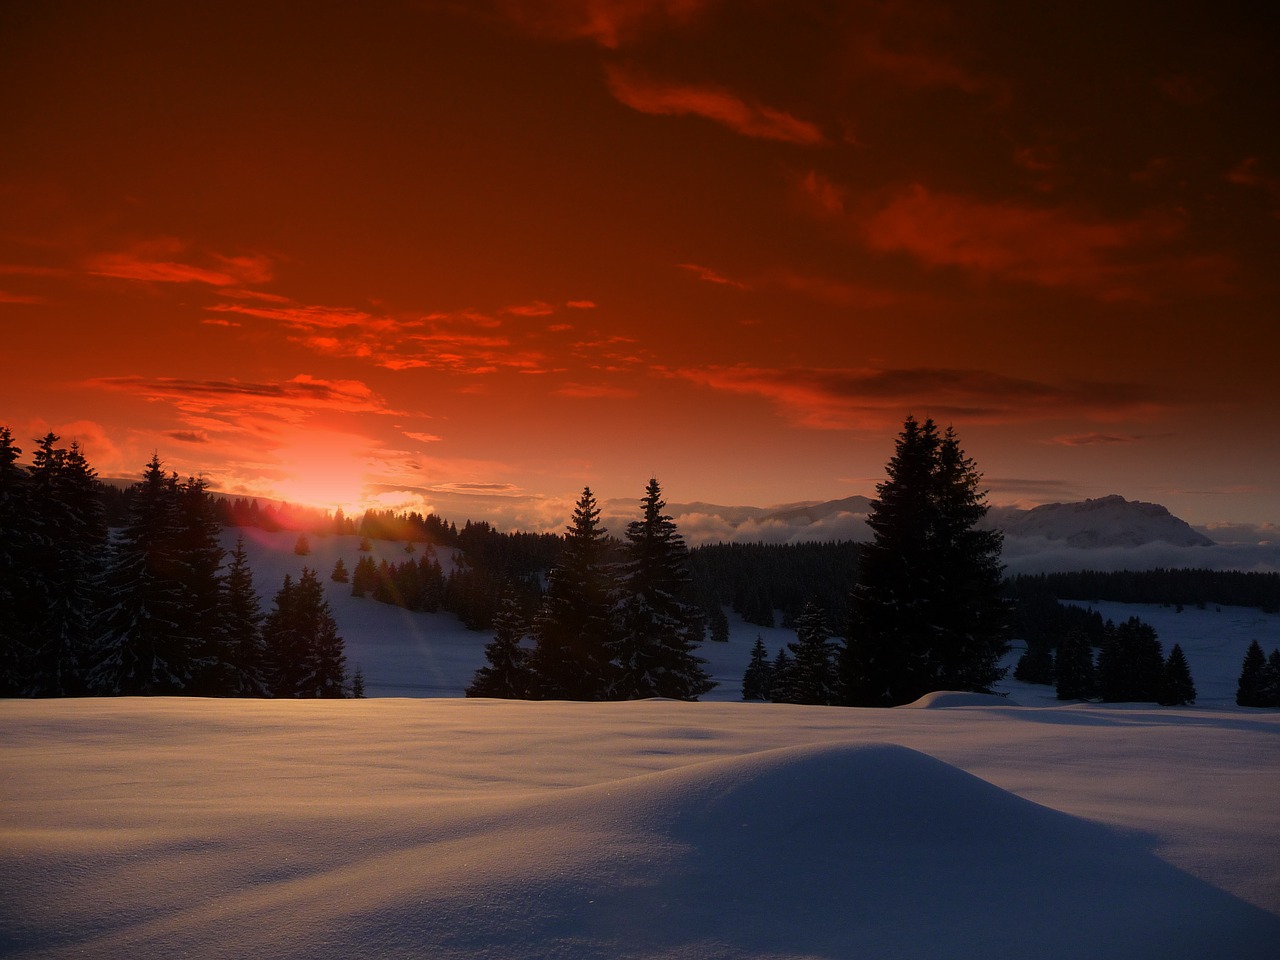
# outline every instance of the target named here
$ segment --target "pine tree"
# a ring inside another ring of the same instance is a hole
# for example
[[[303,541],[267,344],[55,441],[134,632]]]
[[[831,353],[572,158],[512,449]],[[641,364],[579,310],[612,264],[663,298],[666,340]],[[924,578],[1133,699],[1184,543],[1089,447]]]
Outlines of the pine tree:
[[[727,642],[729,638],[729,625],[727,616],[722,605],[718,601],[711,604],[708,615],[709,639],[713,642]]]
[[[209,494],[207,482],[202,478],[189,478],[176,487],[177,498],[175,547],[177,562],[175,569],[182,597],[178,629],[190,642],[202,664],[201,671],[191,682],[188,692],[196,695],[225,696],[236,694],[240,687],[240,678],[236,675],[234,642],[227,634],[225,621],[222,617],[224,586],[220,571],[225,553],[221,545],[221,516],[214,498]]]
[[[345,583],[349,582],[349,575],[341,557],[337,557],[330,578],[333,582]]]
[[[1247,650],[1239,677],[1236,698],[1237,705],[1245,707],[1268,707],[1266,686],[1268,670],[1267,658],[1257,640],[1254,639]]]
[[[243,537],[237,539],[223,583],[221,599],[221,619],[228,649],[230,680],[225,695],[247,697],[260,697],[266,695],[266,678],[267,658],[262,633],[263,616],[244,546]]]
[[[771,699],[771,681],[772,669],[762,637],[758,635],[753,646],[750,660],[744,674],[742,684],[742,700],[747,701],[767,701]]]
[[[835,660],[835,652],[825,614],[816,604],[809,602],[796,622],[797,641],[787,644],[792,653],[789,688],[786,701],[799,704],[823,705],[835,702],[838,690],[838,676]]]
[[[132,492],[127,521],[114,543],[104,580],[103,609],[98,628],[89,679],[90,690],[101,695],[179,695],[187,693],[192,682],[207,666],[195,639],[183,629],[187,621],[186,599],[183,595],[183,559],[179,550],[178,484],[176,475],[166,476],[157,455],[152,458]]]
[[[976,466],[964,454],[952,429],[940,437],[932,420],[921,423],[908,416],[867,520],[875,539],[864,547],[852,600],[852,621],[841,661],[846,702],[854,705],[889,706],[910,702],[935,689],[954,689],[987,692],[1003,674],[998,662],[1008,648],[1008,614],[1000,593],[1000,534],[975,527],[988,511]]]
[[[294,551],[295,555],[304,556],[309,555],[311,551],[309,541],[305,534],[300,534],[295,543]]]
[[[1189,665],[1180,646],[1176,642],[1163,666],[1157,694],[1156,703],[1167,706],[1178,706],[1196,703],[1196,691],[1191,675]]]
[[[532,627],[535,643],[531,664],[535,676],[534,695],[541,699],[604,700],[614,685],[610,660],[614,639],[613,609],[617,594],[615,571],[596,501],[588,486],[577,501],[558,564],[548,573],[548,587]]]
[[[1280,647],[1272,650],[1267,662],[1267,666],[1263,678],[1261,693],[1262,705],[1269,707],[1280,707]]]
[[[37,696],[64,696],[85,693],[90,654],[90,638],[107,539],[104,510],[97,477],[75,441],[68,450],[55,446],[59,438],[51,432],[39,441],[30,473],[31,495],[29,524],[34,536],[34,551],[27,561],[26,580],[33,618],[25,624],[26,668],[25,694]]]
[[[1082,632],[1072,631],[1065,636],[1060,645],[1055,667],[1057,700],[1079,700],[1093,698],[1096,687],[1093,654],[1087,638]]]
[[[367,594],[376,590],[378,582],[378,568],[371,555],[365,555],[358,558],[352,578],[352,596],[363,598]]]
[[[1014,671],[1014,677],[1021,682],[1035,684],[1051,684],[1055,683],[1054,672],[1054,654],[1051,644],[1043,640],[1028,641],[1026,651],[1019,659]]]
[[[529,665],[529,654],[521,644],[528,630],[518,604],[512,596],[506,595],[501,602],[493,624],[495,634],[493,640],[485,647],[486,666],[479,668],[465,692],[465,696],[507,699],[527,699],[533,678]]]
[[[713,687],[703,667],[705,662],[694,653],[705,633],[700,609],[689,600],[688,550],[671,517],[664,514],[665,505],[657,478],[651,478],[641,501],[643,518],[628,524],[626,559],[622,567],[619,635],[613,645],[615,668],[610,699],[633,699],[651,697],[693,700]]]
[[[1114,628],[1100,649],[1097,665],[1097,682],[1099,695],[1104,702],[1155,702],[1165,661],[1155,629],[1135,616]]]
[[[788,654],[785,646],[781,646],[773,661],[770,671],[770,700],[777,703],[790,702],[794,674],[793,663]]]
[[[35,546],[31,523],[31,491],[28,471],[17,463],[23,450],[15,445],[10,427],[0,427],[0,696],[18,696],[27,681],[27,630],[33,615],[31,572]]]
[[[340,698],[344,696],[345,666],[345,644],[337,632],[336,622],[323,595],[323,586],[313,570],[305,566],[296,584],[287,573],[274,601],[274,609],[267,615],[263,630],[268,659],[269,688],[272,696],[287,698]]]
[[[351,697],[354,699],[361,699],[366,698],[365,681],[361,668],[358,664],[352,677],[351,688]]]

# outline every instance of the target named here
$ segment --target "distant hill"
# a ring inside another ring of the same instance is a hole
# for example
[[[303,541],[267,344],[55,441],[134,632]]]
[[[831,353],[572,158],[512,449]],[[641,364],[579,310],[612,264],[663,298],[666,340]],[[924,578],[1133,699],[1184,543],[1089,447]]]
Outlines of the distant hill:
[[[1160,505],[1112,495],[1080,502],[1047,504],[1028,509],[1012,507],[992,507],[987,522],[1013,539],[1039,539],[1078,549],[1140,546],[1159,543],[1182,547],[1211,546],[1214,542]],[[697,530],[729,530],[735,539],[804,540],[809,531],[826,539],[837,529],[853,540],[870,540],[871,532],[864,522],[873,500],[861,495],[838,500],[794,503],[765,508],[717,505],[703,502],[672,504],[669,509],[683,530],[687,527],[697,542]]]
[[[1044,504],[1027,510],[992,510],[991,519],[1008,537],[1038,537],[1076,548],[1134,547],[1152,543],[1164,543],[1182,547],[1212,546],[1214,542],[1171,513],[1162,505],[1138,501],[1130,501],[1119,495],[1111,495],[1081,502]]]

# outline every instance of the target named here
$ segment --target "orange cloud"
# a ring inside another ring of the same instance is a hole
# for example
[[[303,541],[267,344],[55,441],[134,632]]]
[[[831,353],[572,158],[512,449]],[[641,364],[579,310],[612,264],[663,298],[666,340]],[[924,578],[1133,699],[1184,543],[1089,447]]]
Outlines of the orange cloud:
[[[915,89],[938,88],[956,89],[972,95],[987,94],[1004,96],[1003,85],[995,80],[965,69],[950,58],[937,52],[920,48],[905,50],[891,49],[878,38],[864,34],[855,45],[854,60],[862,68],[889,77],[901,85]]]
[[[174,238],[160,238],[135,245],[123,251],[93,255],[85,260],[85,269],[92,275],[147,282],[172,283],[199,283],[219,287],[266,282],[272,278],[271,262],[262,256],[225,256],[214,253],[204,257],[213,264],[202,266],[172,258],[188,252],[188,245]]]
[[[606,67],[606,76],[610,90],[616,99],[637,111],[653,115],[698,116],[711,120],[745,136],[809,146],[826,144],[827,139],[817,125],[779,109],[746,101],[724,88],[712,85],[696,85],[654,80],[615,65]]]
[[[96,378],[83,382],[85,386],[136,395],[152,402],[167,402],[182,412],[214,418],[204,422],[217,424],[224,428],[233,427],[240,417],[265,416],[292,423],[299,423],[320,412],[369,413],[392,415],[408,415],[405,411],[392,410],[382,398],[363,382],[355,380],[325,380],[301,374],[283,382],[251,382],[236,380],[198,380],[162,377],[152,378],[133,376]]]
[[[931,266],[950,266],[1054,288],[1071,288],[1107,300],[1149,300],[1169,288],[1221,293],[1234,266],[1219,256],[1188,257],[1170,253],[1168,247],[1184,235],[1183,223],[1159,212],[1125,220],[1086,219],[1064,208],[1034,207],[1011,202],[997,203],[952,194],[936,193],[918,184],[895,196],[861,223],[862,238],[874,250],[906,253]]]
[[[1135,384],[1108,382],[1085,382],[1056,385],[983,371],[942,368],[888,369],[772,369],[738,365],[674,370],[674,375],[713,389],[761,397],[773,403],[795,424],[814,429],[880,429],[899,420],[903,410],[918,410],[940,419],[957,418],[970,422],[1013,423],[1075,415],[1105,420],[1128,415],[1149,415],[1171,406],[1171,402],[1157,391]]]
[[[43,304],[48,302],[47,298],[39,295],[18,294],[9,292],[4,290],[0,290],[0,303],[19,304],[26,304],[30,305]]]
[[[814,274],[803,273],[789,267],[773,268],[765,274],[763,281],[803,295],[817,301],[840,307],[869,309],[890,306],[917,295],[865,284],[846,281]]]
[[[506,16],[533,34],[554,39],[588,39],[605,48],[614,49],[643,35],[663,27],[681,27],[687,25],[712,4],[713,0],[499,0],[499,7]]]
[[[699,280],[715,284],[723,285],[745,290],[750,289],[749,285],[745,282],[729,278],[707,267],[688,263],[676,265],[682,269],[686,270],[697,276]]]
[[[390,370],[431,369],[466,374],[485,374],[508,368],[521,371],[544,369],[547,360],[540,351],[517,347],[509,336],[498,332],[475,333],[477,328],[485,331],[501,329],[503,321],[480,311],[437,312],[415,317],[398,318],[350,308],[299,304],[290,301],[282,304],[242,302],[216,304],[206,309],[273,321],[296,333],[291,339],[322,355],[365,360]],[[501,312],[517,316],[536,317],[552,314],[555,308],[539,300],[528,304],[505,307]]]
[[[796,180],[796,189],[800,206],[811,215],[824,219],[838,219],[845,216],[848,197],[848,190],[821,173],[811,170]]]
[[[555,308],[551,305],[542,301],[535,301],[529,304],[509,306],[504,308],[503,312],[517,316],[532,317],[549,316],[555,312]]]
[[[552,392],[556,395],[564,397],[588,399],[619,399],[628,400],[635,399],[638,395],[637,391],[608,384],[592,384],[566,383]]]
[[[1147,436],[1127,434],[1119,434],[1095,432],[1057,437],[1045,442],[1055,445],[1074,446],[1115,445],[1125,445],[1145,441],[1151,439]]]
[[[206,308],[211,311],[236,314],[277,321],[292,328],[310,330],[321,328],[332,329],[366,324],[374,320],[371,314],[363,311],[314,305],[303,305],[291,303],[279,306],[259,306],[237,303],[213,304]]]

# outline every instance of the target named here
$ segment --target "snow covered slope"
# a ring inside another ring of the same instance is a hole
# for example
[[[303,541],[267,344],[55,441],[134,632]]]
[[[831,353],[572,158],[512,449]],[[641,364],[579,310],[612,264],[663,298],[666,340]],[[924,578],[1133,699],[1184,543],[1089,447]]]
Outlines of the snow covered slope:
[[[306,702],[122,699],[0,702],[3,819],[0,823],[0,955],[16,958],[498,958],[990,958],[1273,958],[1280,939],[1279,713],[974,705],[878,711],[754,704],[569,704],[437,699]]]
[[[317,570],[346,645],[349,671],[359,665],[370,697],[460,697],[476,670],[484,663],[484,648],[492,635],[466,630],[453,615],[413,613],[366,598],[352,598],[349,585],[330,582],[328,575],[339,556],[350,571],[359,557],[357,537],[309,537],[311,553],[305,557],[293,554],[296,533],[228,530],[223,541],[230,548],[241,533],[246,537],[246,549],[265,611],[287,572],[297,578],[304,566]],[[1103,616],[1119,622],[1135,615],[1154,625],[1167,653],[1174,642],[1182,643],[1199,690],[1201,707],[1232,704],[1241,662],[1251,640],[1256,639],[1269,651],[1280,644],[1280,615],[1235,608],[1186,609],[1178,614],[1171,608],[1104,603]],[[704,700],[740,700],[741,682],[755,637],[762,637],[771,656],[784,644],[795,641],[794,631],[781,628],[763,628],[743,622],[730,612],[731,640],[727,643],[704,642],[699,651],[718,685]],[[1022,702],[1054,696],[1048,687],[1025,688],[1009,680],[1001,689]],[[407,558],[401,543],[373,541],[372,557],[399,563]],[[439,557],[447,572],[453,560],[449,551],[442,551]]]
[[[1026,510],[994,510],[991,520],[1009,537],[1036,537],[1051,541],[1062,541],[1073,547],[1135,547],[1157,542],[1186,547],[1213,545],[1211,540],[1158,504],[1127,500],[1121,496],[1112,495],[1082,502],[1045,504]]]

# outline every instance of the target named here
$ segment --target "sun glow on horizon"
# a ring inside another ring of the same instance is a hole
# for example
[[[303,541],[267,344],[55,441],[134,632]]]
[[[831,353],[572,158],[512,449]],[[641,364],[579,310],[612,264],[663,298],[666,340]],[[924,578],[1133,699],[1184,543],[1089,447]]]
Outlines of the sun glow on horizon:
[[[283,476],[273,484],[273,493],[278,499],[297,505],[332,510],[340,509],[349,514],[359,513],[374,499],[369,489],[373,472],[368,441],[364,438],[339,432],[319,430],[306,433],[278,450],[276,455],[283,468]]]

